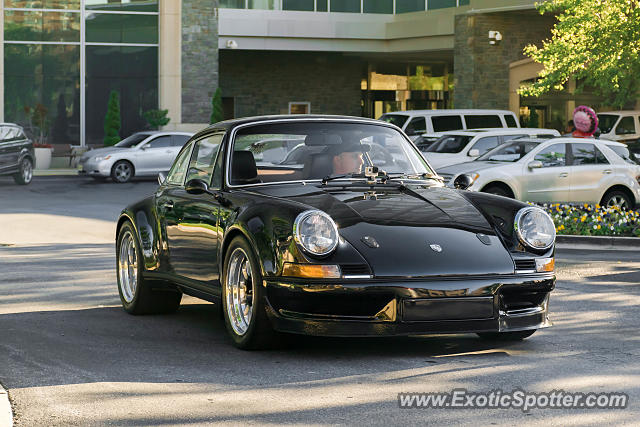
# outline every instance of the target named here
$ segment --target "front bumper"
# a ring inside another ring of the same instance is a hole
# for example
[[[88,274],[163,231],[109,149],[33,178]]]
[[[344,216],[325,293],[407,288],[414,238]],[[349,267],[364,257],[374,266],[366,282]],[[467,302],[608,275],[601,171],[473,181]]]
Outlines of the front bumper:
[[[267,313],[275,329],[283,332],[322,336],[382,336],[451,333],[488,332],[502,332],[538,329],[551,326],[548,314],[549,294],[555,286],[555,277],[551,274],[518,274],[520,275],[446,278],[419,280],[368,281],[364,283],[326,283],[265,281],[267,300]]]
[[[111,173],[111,162],[102,160],[104,161],[97,162],[90,160],[81,163],[81,168],[79,172],[80,175],[90,176],[94,176],[109,177]]]

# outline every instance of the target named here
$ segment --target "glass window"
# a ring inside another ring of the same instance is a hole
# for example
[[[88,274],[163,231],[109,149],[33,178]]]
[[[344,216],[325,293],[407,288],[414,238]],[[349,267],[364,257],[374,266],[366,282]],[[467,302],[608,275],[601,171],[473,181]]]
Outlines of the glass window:
[[[178,157],[174,163],[167,176],[166,182],[170,184],[177,185],[182,185],[184,182],[184,180],[191,153],[191,145],[189,147],[183,150]]]
[[[481,155],[494,148],[499,145],[499,141],[497,136],[487,137],[481,138],[473,145],[472,149],[476,149],[479,150],[479,154]]]
[[[456,0],[428,0],[427,6],[427,10],[439,9],[441,8],[456,7]]]
[[[87,13],[86,18],[86,42],[92,42],[115,43],[143,43],[154,44],[158,43],[158,15],[120,14]]]
[[[639,160],[634,156],[631,153],[627,147],[623,146],[618,146],[608,145],[608,147],[612,150],[626,162],[635,165],[640,164],[640,160]]]
[[[147,148],[159,148],[170,147],[171,145],[171,136],[167,135],[165,136],[160,136],[152,140],[146,144],[145,144]]]
[[[85,8],[88,9],[98,10],[117,11],[151,12],[158,12],[158,0],[85,0]]]
[[[516,162],[522,158],[532,150],[539,145],[539,142],[526,140],[517,140],[499,146],[479,157],[477,160],[482,161]]]
[[[432,116],[431,120],[434,132],[440,132],[452,130],[456,130],[463,129],[462,121],[460,115],[449,115],[445,116]]]
[[[221,189],[223,182],[223,172],[224,168],[223,165],[224,161],[224,157],[225,157],[221,151],[217,158],[216,163],[214,168],[213,177],[211,184],[211,189]]]
[[[314,11],[314,0],[283,0],[283,10],[307,11]]]
[[[263,9],[270,10],[277,9],[277,1],[275,0],[248,0],[248,8],[251,9]]]
[[[599,164],[608,164],[610,163],[606,157],[601,151],[600,149],[596,147],[595,149],[596,155],[596,163]]]
[[[22,126],[30,138],[54,144],[79,144],[79,104],[80,99],[79,88],[79,69],[80,47],[71,45],[4,44],[4,94],[5,120]]]
[[[602,133],[609,133],[617,121],[619,117],[618,115],[598,114],[599,127]]]
[[[47,41],[70,42],[80,42],[80,14],[71,12],[15,11],[7,10],[5,13],[5,21],[4,34],[5,40],[28,41]]]
[[[596,148],[594,144],[582,143],[575,143],[571,145],[572,157],[573,159],[572,164],[576,166],[582,165],[601,164],[605,164],[609,163],[601,152]]]
[[[470,4],[470,0],[459,0],[458,4],[459,6],[468,5]]]
[[[13,126],[2,126],[0,129],[0,142],[7,142],[22,139],[20,137],[21,133],[19,129]]]
[[[215,160],[224,134],[220,133],[221,134],[215,134],[200,140],[195,143],[193,152],[187,174],[186,183],[193,179],[199,179],[205,181],[208,185],[212,179]]]
[[[426,133],[426,121],[424,117],[415,117],[410,121],[405,130],[406,135],[417,135]]]
[[[396,13],[403,13],[419,11],[425,11],[425,0],[396,0]]]
[[[518,127],[515,119],[512,115],[508,114],[504,116],[505,122],[506,120],[507,127],[512,128],[516,128]]]
[[[360,13],[360,0],[343,0],[335,1],[336,0],[330,2],[331,12],[349,12]]]
[[[558,167],[566,165],[566,148],[565,144],[554,144],[542,150],[535,156],[534,161],[541,161],[544,167]]]
[[[125,148],[129,148],[137,145],[151,135],[147,133],[135,133],[115,144],[115,146]]]
[[[393,14],[393,0],[364,0],[363,5],[364,13],[372,13]]]
[[[174,146],[182,146],[189,140],[190,136],[186,135],[172,135],[172,140],[171,145]]]
[[[316,0],[316,10],[319,11],[327,11],[328,9],[327,0]]]
[[[27,8],[50,9],[80,10],[80,0],[4,0],[4,4],[5,8]]]
[[[220,8],[229,8],[244,9],[245,7],[245,0],[220,0]]]
[[[517,134],[515,135],[504,135],[502,136],[503,140],[503,142],[510,141],[510,140],[520,138],[526,137],[529,135],[521,134]]]
[[[632,116],[626,116],[621,119],[619,123],[616,127],[616,134],[619,135],[634,134],[636,133],[634,117]]]
[[[158,108],[158,47],[103,46],[86,46],[87,69],[86,114],[87,144],[102,144],[104,136],[104,120],[111,90],[118,91],[120,98],[121,129],[119,135],[129,135],[144,128],[147,124],[140,112]]]
[[[462,151],[472,138],[471,136],[461,135],[444,135],[424,151],[426,152],[449,153],[458,153]]]
[[[408,120],[409,116],[397,114],[384,114],[378,119],[389,123],[393,124],[398,127],[402,128],[406,122]]]
[[[467,129],[492,128],[502,128],[503,125],[498,115],[465,115],[465,120]]]

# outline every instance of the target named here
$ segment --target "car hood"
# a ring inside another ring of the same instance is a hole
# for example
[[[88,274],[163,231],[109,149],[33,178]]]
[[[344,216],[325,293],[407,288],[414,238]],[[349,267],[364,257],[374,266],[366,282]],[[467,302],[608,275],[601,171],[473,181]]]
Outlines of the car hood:
[[[513,261],[484,215],[459,192],[444,188],[419,185],[412,185],[403,191],[396,185],[376,185],[374,198],[368,193],[366,186],[339,186],[332,183],[326,186],[306,185],[266,186],[254,191],[264,194],[298,202],[328,213],[336,221],[342,237],[350,243],[367,261],[376,276],[404,276],[408,277],[459,274],[505,274],[514,272]],[[378,247],[370,247],[364,237],[372,237],[378,243]]]
[[[473,161],[448,166],[442,168],[438,170],[439,173],[449,175],[456,175],[464,173],[466,174],[469,173],[477,172],[488,169],[502,166],[513,163],[490,161]]]
[[[82,159],[88,159],[95,156],[99,155],[103,156],[123,151],[130,150],[132,148],[113,147],[103,147],[105,148],[92,149],[83,154]]]

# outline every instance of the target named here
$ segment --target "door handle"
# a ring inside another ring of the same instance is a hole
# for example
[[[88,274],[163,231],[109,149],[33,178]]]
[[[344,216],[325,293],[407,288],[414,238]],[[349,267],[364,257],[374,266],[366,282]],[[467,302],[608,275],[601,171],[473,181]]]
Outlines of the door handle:
[[[168,202],[164,202],[162,205],[165,209],[169,210],[173,209],[174,205],[174,202],[172,201],[166,201]]]
[[[568,173],[564,172],[565,173],[561,173],[560,172],[559,177],[563,178],[568,177]]]
[[[605,170],[604,169],[603,174],[610,174],[613,172],[610,170]]]

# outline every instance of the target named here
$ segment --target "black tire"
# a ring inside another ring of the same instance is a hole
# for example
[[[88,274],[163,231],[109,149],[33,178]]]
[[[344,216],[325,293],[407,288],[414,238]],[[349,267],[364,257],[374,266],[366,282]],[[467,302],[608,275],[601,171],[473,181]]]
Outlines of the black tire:
[[[125,222],[119,231],[116,246],[116,268],[118,289],[122,305],[124,310],[131,314],[165,314],[175,312],[179,307],[182,296],[182,293],[176,289],[165,287],[144,278],[143,273],[143,265],[141,253],[138,241],[134,228],[130,222]],[[121,260],[122,256],[121,249],[125,239],[130,237],[134,246],[136,263],[135,266],[136,279],[137,283],[133,291],[123,283],[124,277],[121,277]]]
[[[124,183],[128,182],[132,179],[135,174],[133,164],[126,160],[120,160],[113,165],[111,171],[111,177],[114,182],[119,183]]]
[[[536,328],[532,330],[530,330],[507,332],[494,332],[478,333],[477,335],[481,338],[489,340],[502,341],[520,341],[532,335],[536,332]]]
[[[231,241],[224,257],[222,280],[222,310],[227,331],[235,347],[246,350],[254,350],[272,348],[279,340],[279,336],[273,329],[266,313],[265,290],[262,285],[262,279],[260,266],[247,240],[239,236]],[[250,266],[251,292],[245,292],[252,297],[250,304],[251,316],[245,333],[238,333],[232,324],[230,308],[228,298],[231,299],[229,280],[232,258],[235,254],[246,257]]]
[[[511,193],[501,186],[497,185],[490,185],[482,189],[482,192],[510,198],[513,198],[513,195]]]
[[[618,206],[621,208],[630,210],[633,209],[633,203],[631,199],[627,193],[621,190],[609,190],[603,197],[601,201],[601,206]]]
[[[21,185],[25,185],[29,184],[32,180],[33,176],[33,163],[30,158],[24,157],[20,163],[19,168],[19,172],[13,175],[14,180],[16,184]]]

